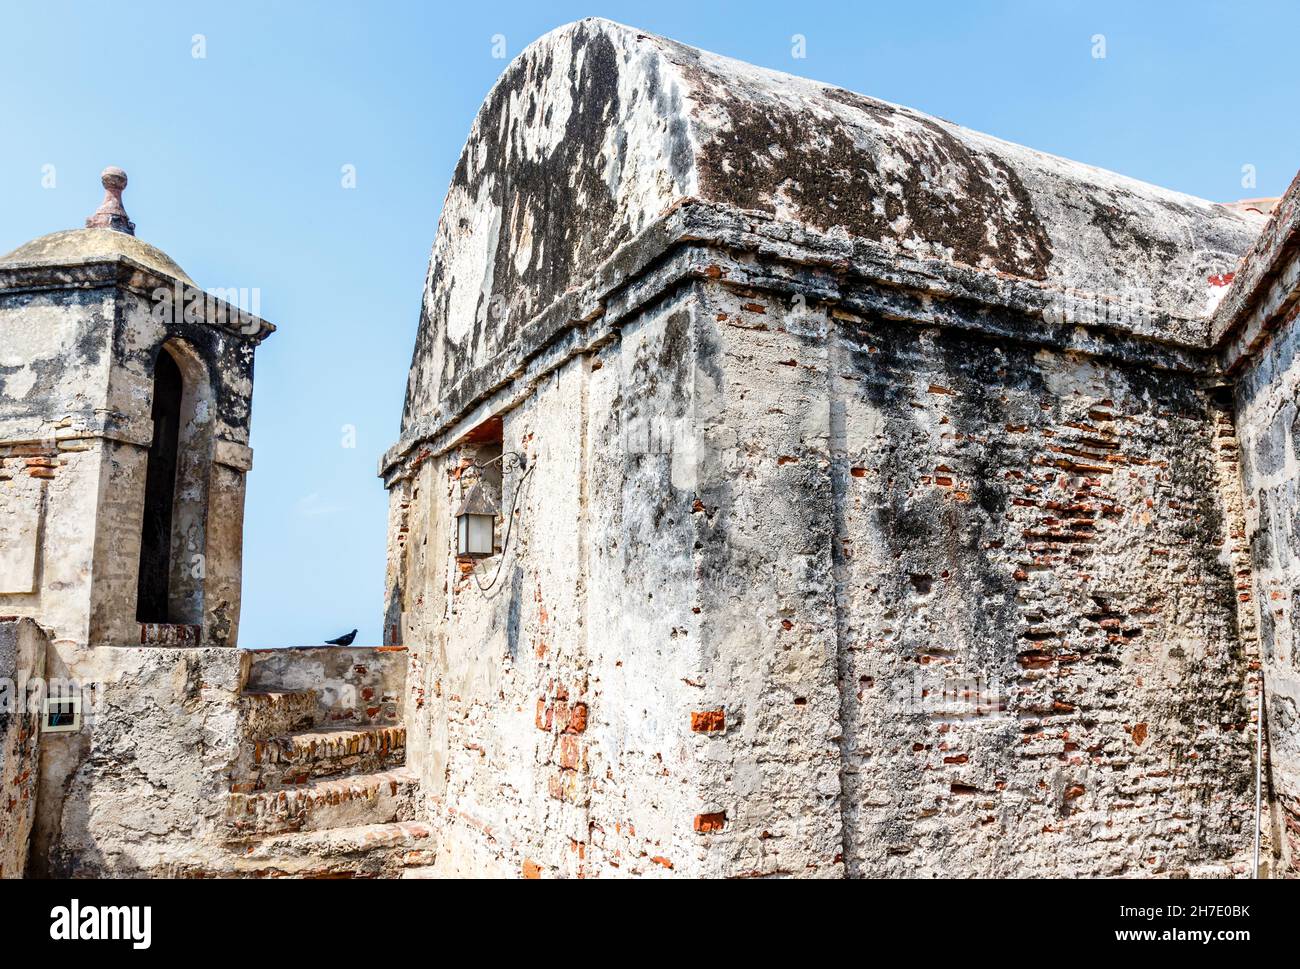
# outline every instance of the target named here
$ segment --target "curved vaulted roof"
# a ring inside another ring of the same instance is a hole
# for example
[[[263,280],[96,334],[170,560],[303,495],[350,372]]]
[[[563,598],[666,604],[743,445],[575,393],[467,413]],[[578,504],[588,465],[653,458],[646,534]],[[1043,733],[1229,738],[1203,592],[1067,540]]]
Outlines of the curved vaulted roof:
[[[756,210],[829,236],[866,240],[906,260],[935,260],[1043,287],[1125,299],[1181,317],[1204,320],[1211,281],[1230,271],[1258,233],[1261,221],[1209,202],[1005,142],[920,113],[814,81],[770,71],[594,18],[558,28],[527,47],[501,75],[473,124],[446,198],[430,262],[403,426],[434,409],[451,383],[509,347],[519,326],[590,276],[593,269],[670,207],[688,196],[739,210]]]

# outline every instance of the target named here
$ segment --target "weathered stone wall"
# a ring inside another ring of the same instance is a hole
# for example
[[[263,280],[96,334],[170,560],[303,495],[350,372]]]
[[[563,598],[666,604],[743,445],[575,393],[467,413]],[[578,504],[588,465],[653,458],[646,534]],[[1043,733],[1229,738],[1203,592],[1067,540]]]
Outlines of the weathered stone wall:
[[[700,367],[718,374],[714,423],[721,466],[701,491],[704,564],[716,586],[702,603],[713,663],[701,671],[726,719],[726,732],[712,740],[719,763],[706,776],[727,822],[715,839],[718,871],[810,874],[827,870],[872,876],[1222,874],[1242,872],[1253,831],[1253,764],[1232,540],[1223,494],[1235,484],[1232,455],[1217,457],[1224,410],[1194,377],[962,333],[908,325],[717,287],[709,291]]]
[[[453,182],[433,252],[400,438],[380,464],[391,493],[386,638],[412,648],[410,763],[420,771],[445,870],[539,874],[1053,875],[1243,873],[1254,821],[1248,671],[1256,642],[1231,408],[1217,384],[1209,312],[1260,224],[1228,209],[1021,148],[873,99],[747,66],[598,20],[547,35],[507,69],[480,112]],[[533,468],[514,513],[513,546],[477,567],[503,573],[486,595],[450,550],[459,479],[494,425]]]
[[[0,878],[21,878],[26,870],[32,829],[37,808],[40,738],[39,691],[33,696],[32,688],[44,679],[47,642],[46,633],[32,620],[0,619]]]
[[[1300,607],[1300,497],[1296,494],[1300,473],[1300,354],[1300,328],[1293,317],[1274,334],[1265,347],[1242,368],[1236,387],[1242,473],[1259,623],[1259,644],[1267,695],[1267,718],[1271,788],[1276,803],[1275,846],[1280,854],[1280,870],[1294,876],[1300,873],[1300,618],[1295,611]]]
[[[458,477],[473,445],[426,458],[394,494],[390,613],[412,654],[410,763],[420,769],[445,871],[510,874],[1007,875],[1230,874],[1244,872],[1253,826],[1252,735],[1245,682],[1252,612],[1239,614],[1241,539],[1229,406],[1199,377],[1027,343],[896,322],[704,282],[626,324],[614,344],[563,365],[503,419],[505,449],[527,452],[530,466],[498,584],[486,596],[449,548]]]
[[[85,643],[89,633],[94,524],[99,495],[102,442],[85,434],[103,427],[103,410],[96,411],[107,395],[115,303],[110,291],[102,289],[0,294],[0,476],[0,613],[37,617],[56,638]]]
[[[216,868],[224,850],[226,797],[239,745],[239,696],[246,659],[236,650],[217,648],[183,649],[91,647],[77,652],[73,660],[54,654],[47,675],[74,680],[87,687],[80,732],[45,734],[41,746],[41,792],[30,867],[39,876],[97,876],[166,875],[190,867]]]
[[[406,691],[407,652],[401,647],[355,647],[316,647],[248,650],[249,669],[245,690],[259,692],[290,692],[311,690],[316,692],[316,709],[314,723],[323,726],[354,724],[392,724],[401,722]]]
[[[37,292],[4,292],[0,285],[0,331],[6,336],[0,354],[0,441],[54,439],[60,426],[83,425],[93,426],[97,418],[96,409],[107,394],[116,302],[112,291],[104,288]]]
[[[57,877],[186,877],[335,876],[341,873],[380,873],[392,847],[398,861],[405,855],[384,839],[406,834],[385,829],[382,816],[374,831],[363,827],[384,810],[407,809],[412,783],[392,772],[403,763],[404,730],[400,718],[406,666],[404,649],[324,648],[247,651],[217,648],[95,647],[81,650],[70,667],[52,650],[49,676],[75,678],[83,696],[83,724],[77,732],[44,734],[41,745],[40,790],[29,873]],[[330,826],[344,827],[336,842],[292,842],[297,831],[321,833]],[[259,839],[280,833],[290,836],[285,843],[262,844]]]
[[[451,554],[450,529],[464,463],[476,454],[472,444],[426,460],[395,491],[389,615],[402,617],[398,631],[413,656],[408,709],[408,763],[420,770],[427,809],[438,826],[438,870],[449,873],[544,874],[657,874],[699,871],[689,733],[680,728],[698,665],[690,632],[695,602],[689,505],[673,502],[683,468],[668,439],[689,407],[691,300],[664,305],[627,330],[619,346],[592,360],[575,360],[546,379],[523,405],[504,416],[503,447],[527,455],[528,477],[506,474],[503,510],[516,509],[506,555],[479,564],[479,579]]]
[[[1296,480],[1300,467],[1300,421],[1296,413],[1300,390],[1300,368],[1296,364],[1300,299],[1300,178],[1298,174],[1248,253],[1210,321],[1220,367],[1234,381],[1243,499],[1253,585],[1252,607],[1257,611],[1261,669],[1253,679],[1258,688],[1262,677],[1267,706],[1265,763],[1267,791],[1272,800],[1271,823],[1264,831],[1264,870],[1291,877],[1300,874],[1300,690],[1300,623],[1295,614],[1300,587],[1300,509],[1297,505]]]

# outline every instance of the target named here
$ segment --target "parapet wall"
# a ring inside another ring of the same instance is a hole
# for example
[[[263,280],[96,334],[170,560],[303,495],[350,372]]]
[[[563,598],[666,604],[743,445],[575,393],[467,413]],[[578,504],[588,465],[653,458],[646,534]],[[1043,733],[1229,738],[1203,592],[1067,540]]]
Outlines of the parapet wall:
[[[402,721],[407,665],[407,651],[399,646],[381,647],[316,647],[248,650],[249,668],[245,689],[249,692],[285,692],[313,690],[317,693],[316,723],[322,726],[356,724],[394,724]]]
[[[216,648],[100,647],[81,650],[51,650],[49,675],[72,678],[83,688],[83,724],[77,732],[44,734],[41,745],[41,787],[31,866],[33,874],[60,877],[146,877],[231,873],[238,858],[229,811],[231,793],[246,777],[251,738],[264,735],[269,724],[258,719],[278,715],[274,705],[250,702],[252,693],[314,693],[315,711],[295,706],[289,712],[316,728],[401,724],[407,652],[400,648],[319,648],[252,651]],[[291,729],[278,723],[276,733]]]
[[[463,396],[492,387],[491,370],[509,372],[525,357],[537,319],[587,286],[603,262],[620,260],[665,211],[691,200],[878,247],[898,266],[932,264],[965,269],[990,287],[1007,278],[1151,308],[1166,318],[1164,339],[1204,344],[1209,279],[1230,273],[1260,225],[1225,207],[996,139],[927,115],[827,85],[745,64],[605,20],[590,19],[559,28],[529,45],[503,72],[479,111],[449,187],[430,263],[404,412],[403,440],[420,435],[422,422],[453,416]],[[574,307],[574,324],[591,323],[601,308],[584,300]]]
[[[33,839],[31,870],[37,876],[72,877],[166,876],[196,866],[214,868],[223,851],[225,800],[239,745],[239,696],[246,661],[236,649],[218,648],[99,647],[82,650],[51,650],[47,675],[73,680],[82,686],[82,727],[76,732],[43,734],[41,746],[41,786],[37,826]]]

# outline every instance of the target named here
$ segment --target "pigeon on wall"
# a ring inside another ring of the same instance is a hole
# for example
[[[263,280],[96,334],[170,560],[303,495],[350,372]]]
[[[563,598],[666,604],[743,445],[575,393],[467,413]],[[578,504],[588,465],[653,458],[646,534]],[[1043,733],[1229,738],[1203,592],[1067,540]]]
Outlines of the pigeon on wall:
[[[351,645],[355,638],[358,630],[354,628],[352,631],[335,639],[325,641],[327,645],[345,647]]]

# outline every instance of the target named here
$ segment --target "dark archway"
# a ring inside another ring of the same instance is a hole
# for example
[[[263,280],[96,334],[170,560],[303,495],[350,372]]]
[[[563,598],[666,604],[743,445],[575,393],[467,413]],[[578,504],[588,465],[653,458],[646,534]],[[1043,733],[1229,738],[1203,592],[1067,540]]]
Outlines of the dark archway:
[[[171,623],[169,593],[172,523],[177,471],[184,382],[180,368],[169,351],[161,349],[156,363],[152,411],[153,439],[148,456],[138,584],[137,621],[149,623]]]

